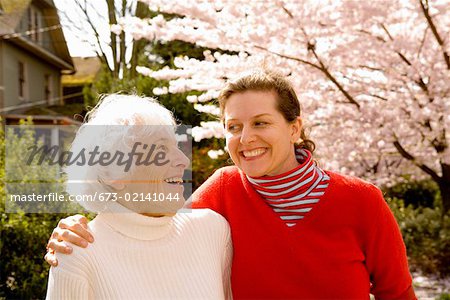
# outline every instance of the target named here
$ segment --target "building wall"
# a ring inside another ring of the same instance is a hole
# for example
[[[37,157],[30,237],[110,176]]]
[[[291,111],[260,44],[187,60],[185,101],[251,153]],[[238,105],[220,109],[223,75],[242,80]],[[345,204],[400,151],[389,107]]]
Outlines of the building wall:
[[[23,104],[53,104],[60,103],[61,97],[61,89],[60,70],[48,64],[32,54],[23,50],[4,40],[2,44],[0,53],[2,57],[0,58],[2,69],[4,92],[3,103],[5,108],[11,108]],[[25,64],[25,91],[23,99],[19,98],[19,61]],[[46,100],[45,81],[46,75],[50,75],[51,81],[50,88],[52,92],[52,96],[50,101]]]

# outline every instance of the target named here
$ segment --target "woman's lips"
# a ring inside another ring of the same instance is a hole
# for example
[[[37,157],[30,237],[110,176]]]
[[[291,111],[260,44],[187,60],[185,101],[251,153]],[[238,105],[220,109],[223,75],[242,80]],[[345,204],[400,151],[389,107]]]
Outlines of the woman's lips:
[[[241,156],[248,160],[259,158],[267,152],[267,148],[256,148],[256,149],[240,151]]]
[[[171,184],[182,184],[184,182],[182,178],[183,177],[172,177],[165,179],[164,182]]]

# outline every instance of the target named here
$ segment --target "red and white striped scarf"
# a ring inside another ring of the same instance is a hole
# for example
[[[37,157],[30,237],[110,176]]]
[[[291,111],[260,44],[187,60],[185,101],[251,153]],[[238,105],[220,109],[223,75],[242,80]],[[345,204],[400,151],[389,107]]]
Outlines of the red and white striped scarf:
[[[269,206],[273,208],[274,212],[278,214],[288,227],[295,226],[299,220],[303,219],[307,213],[311,211],[318,202],[328,186],[330,178],[325,172],[318,167],[312,158],[312,154],[307,150],[296,147],[296,157],[300,165],[292,170],[282,174],[274,176],[266,176],[255,178],[247,177],[249,181],[257,192],[259,193]]]

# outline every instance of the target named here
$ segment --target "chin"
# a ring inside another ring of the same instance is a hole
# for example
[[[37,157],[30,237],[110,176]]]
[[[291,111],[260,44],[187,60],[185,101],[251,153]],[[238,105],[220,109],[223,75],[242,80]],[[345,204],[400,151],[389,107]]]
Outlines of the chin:
[[[261,177],[266,175],[265,172],[264,172],[260,170],[256,170],[252,168],[251,169],[247,168],[242,168],[240,169],[244,172],[243,173],[250,177]]]

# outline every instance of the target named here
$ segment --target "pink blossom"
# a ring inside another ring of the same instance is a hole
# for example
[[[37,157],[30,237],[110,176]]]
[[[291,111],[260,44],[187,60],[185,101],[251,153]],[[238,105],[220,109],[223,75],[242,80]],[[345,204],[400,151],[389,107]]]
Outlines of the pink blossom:
[[[161,15],[147,20],[130,19],[119,22],[124,30],[137,38],[157,39],[161,41],[180,40],[213,49],[221,49],[238,53],[234,55],[205,51],[203,60],[181,57],[174,59],[176,68],[153,71],[143,68],[136,69],[141,73],[160,80],[169,80],[169,86],[155,91],[175,93],[192,91],[203,92],[199,96],[189,95],[187,101],[195,103],[195,108],[203,113],[217,112],[212,103],[227,80],[263,64],[290,77],[303,107],[303,121],[317,145],[316,156],[324,167],[372,180],[379,184],[392,184],[401,179],[401,174],[409,174],[418,179],[428,176],[412,162],[402,157],[393,142],[398,142],[408,153],[434,171],[438,176],[442,176],[442,163],[450,163],[450,74],[443,52],[450,53],[450,28],[448,3],[443,0],[429,0],[429,10],[437,30],[443,41],[441,46],[431,31],[418,2],[413,0],[391,1],[387,6],[385,1],[278,0],[260,1],[229,0],[211,1],[145,0],[152,10],[184,16],[166,21]],[[195,140],[224,136],[219,122],[207,122],[192,130]],[[444,151],[438,152],[433,144],[436,139],[447,145]]]

